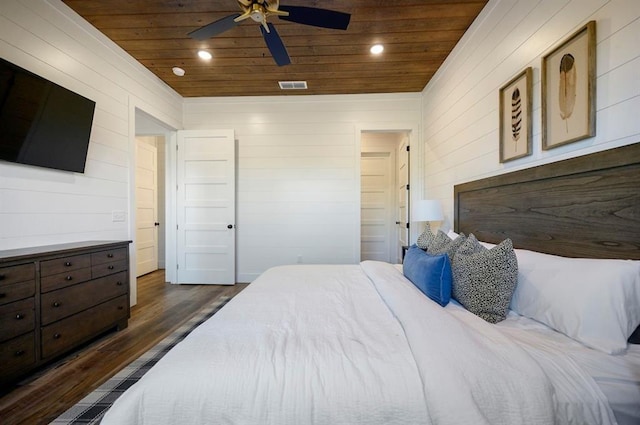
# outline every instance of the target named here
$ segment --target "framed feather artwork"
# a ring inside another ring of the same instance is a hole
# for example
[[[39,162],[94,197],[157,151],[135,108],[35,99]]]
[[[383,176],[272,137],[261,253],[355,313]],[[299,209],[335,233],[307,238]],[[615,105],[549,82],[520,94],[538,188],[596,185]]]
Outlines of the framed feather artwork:
[[[552,51],[542,58],[541,78],[542,92],[542,148],[545,150],[594,136],[596,132],[596,122],[595,118],[596,106],[596,21],[590,21],[583,27],[573,34]]]
[[[532,151],[532,121],[531,117],[532,105],[532,68],[528,67],[503,86],[499,91],[500,137],[500,163],[531,155]]]

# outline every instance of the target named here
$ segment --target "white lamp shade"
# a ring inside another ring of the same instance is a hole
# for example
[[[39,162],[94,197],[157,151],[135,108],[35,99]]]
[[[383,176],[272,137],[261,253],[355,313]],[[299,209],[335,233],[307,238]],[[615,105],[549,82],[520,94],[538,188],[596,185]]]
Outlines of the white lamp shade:
[[[442,206],[438,200],[421,200],[416,203],[413,209],[412,221],[416,222],[427,221],[442,221],[444,217],[443,218]]]

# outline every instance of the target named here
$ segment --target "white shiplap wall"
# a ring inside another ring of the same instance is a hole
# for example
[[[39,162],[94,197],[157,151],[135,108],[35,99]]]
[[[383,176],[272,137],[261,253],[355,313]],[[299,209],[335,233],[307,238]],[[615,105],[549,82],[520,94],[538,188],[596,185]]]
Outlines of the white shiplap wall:
[[[1,57],[95,101],[96,107],[85,173],[80,174],[8,163],[0,160],[0,249],[7,249],[84,240],[117,239],[131,239],[129,222],[130,200],[130,166],[133,142],[131,112],[136,106],[176,126],[181,126],[182,110],[182,98],[71,11],[60,0],[2,0],[0,8],[0,53]],[[112,211],[124,211],[127,215],[127,222],[112,222]]]
[[[640,141],[640,0],[491,0],[436,75],[423,91],[423,126],[425,161],[425,186],[428,197],[441,199],[446,207],[447,225],[452,224],[453,188],[455,184],[633,143]],[[597,97],[596,136],[591,138],[546,151],[541,151],[541,97],[540,70],[542,57],[591,19],[595,20],[597,28]],[[498,90],[510,79],[528,66],[533,67],[533,155],[500,165],[498,147]]]
[[[282,264],[307,263],[354,263],[359,261],[360,130],[412,130],[419,134],[420,106],[420,93],[406,94],[335,96],[302,96],[184,99],[184,127],[191,129],[234,129],[238,151],[237,174],[237,277],[239,282],[249,282],[269,267]]]
[[[134,217],[135,194],[131,184],[135,168],[129,165],[135,163],[135,109],[143,110],[174,128],[182,127],[182,98],[59,0],[0,0],[0,57],[95,101],[96,107],[84,175],[0,161],[0,250],[87,240],[135,240]],[[113,211],[125,212],[125,222],[113,222]],[[135,305],[137,296],[136,285],[131,285],[131,302]],[[131,264],[136,264],[135,249],[130,248]],[[130,274],[131,282],[135,283],[135,271],[133,267]]]

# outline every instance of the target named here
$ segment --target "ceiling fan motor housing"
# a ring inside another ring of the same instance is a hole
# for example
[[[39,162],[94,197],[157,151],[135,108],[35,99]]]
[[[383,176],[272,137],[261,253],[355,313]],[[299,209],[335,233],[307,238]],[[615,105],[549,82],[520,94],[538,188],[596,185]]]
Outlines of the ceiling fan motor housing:
[[[250,14],[251,19],[255,21],[256,22],[260,23],[264,22],[266,18],[266,14],[262,5],[254,4],[253,5],[253,9]]]

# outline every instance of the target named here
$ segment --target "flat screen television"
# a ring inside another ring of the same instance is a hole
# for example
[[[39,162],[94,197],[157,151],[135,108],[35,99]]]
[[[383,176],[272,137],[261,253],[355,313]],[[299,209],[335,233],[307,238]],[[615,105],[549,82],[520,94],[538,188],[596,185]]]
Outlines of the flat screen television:
[[[82,173],[84,172],[95,106],[95,102],[0,58],[0,159],[13,162]]]

